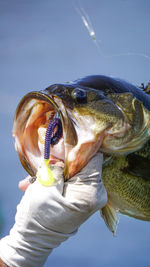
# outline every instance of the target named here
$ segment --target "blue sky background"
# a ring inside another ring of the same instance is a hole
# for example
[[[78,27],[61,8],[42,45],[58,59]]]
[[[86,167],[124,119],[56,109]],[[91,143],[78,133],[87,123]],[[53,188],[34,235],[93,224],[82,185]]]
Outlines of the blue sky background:
[[[4,224],[2,236],[6,235],[14,222],[16,206],[20,199],[22,194],[17,187],[18,181],[27,175],[19,161],[14,148],[13,139],[11,135],[14,113],[19,101],[28,91],[42,89],[55,82],[63,82],[76,79],[91,74],[102,74],[116,76],[127,80],[135,84],[147,83],[150,79],[150,0],[83,0],[79,1],[63,0],[0,0],[0,123],[0,168],[1,172],[0,185],[0,202]],[[125,267],[146,267],[150,266],[150,222],[144,222],[120,215],[120,223],[118,227],[117,237],[113,237],[100,217],[96,212],[79,230],[78,234],[56,249],[46,263],[45,267],[51,266],[58,267],[62,266],[69,267],[83,266],[90,267]],[[88,14],[92,22],[100,48],[96,47],[74,6],[81,6]]]

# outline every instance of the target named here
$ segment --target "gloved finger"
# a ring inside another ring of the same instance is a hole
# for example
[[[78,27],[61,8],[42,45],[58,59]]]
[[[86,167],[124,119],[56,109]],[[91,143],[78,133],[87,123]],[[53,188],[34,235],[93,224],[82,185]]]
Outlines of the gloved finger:
[[[64,184],[64,188],[63,195],[66,201],[68,200],[71,203],[75,206],[80,207],[80,210],[87,211],[93,210],[94,211],[99,209],[105,206],[107,202],[107,193],[102,180],[101,175],[102,177],[102,172],[103,154],[99,153],[95,154],[92,158],[82,170],[69,180]]]
[[[22,180],[18,183],[18,186],[21,191],[25,191],[31,183],[30,182],[30,178],[32,177],[28,176],[24,179]]]

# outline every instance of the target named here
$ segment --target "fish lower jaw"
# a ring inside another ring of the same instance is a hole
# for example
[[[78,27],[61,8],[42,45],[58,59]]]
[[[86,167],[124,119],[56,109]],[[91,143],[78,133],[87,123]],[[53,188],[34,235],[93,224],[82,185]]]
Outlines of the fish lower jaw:
[[[85,141],[80,140],[77,145],[73,148],[72,148],[68,154],[66,161],[67,169],[67,179],[71,178],[73,176],[83,168],[96,152],[98,152],[99,148],[101,144],[101,137],[95,139],[93,135],[93,138],[87,138],[83,140]]]

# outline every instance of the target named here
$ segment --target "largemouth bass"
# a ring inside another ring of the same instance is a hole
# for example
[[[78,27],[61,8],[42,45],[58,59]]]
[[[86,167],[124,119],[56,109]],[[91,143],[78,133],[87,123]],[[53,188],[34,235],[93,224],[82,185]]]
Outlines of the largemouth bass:
[[[141,89],[125,81],[101,75],[96,76],[89,76],[72,82],[61,84],[54,84],[42,91],[34,91],[24,96],[17,108],[14,121],[13,132],[15,139],[15,145],[23,166],[31,176],[35,176],[43,160],[45,135],[49,122],[57,115],[61,120],[63,131],[63,136],[58,140],[57,144],[52,145],[49,161],[51,163],[61,162],[64,167],[64,174],[65,180],[69,179],[83,168],[94,154],[99,151],[104,153],[104,161],[102,178],[108,194],[108,204],[101,210],[101,214],[110,230],[115,234],[118,221],[118,212],[143,220],[150,221],[150,115],[150,96]]]

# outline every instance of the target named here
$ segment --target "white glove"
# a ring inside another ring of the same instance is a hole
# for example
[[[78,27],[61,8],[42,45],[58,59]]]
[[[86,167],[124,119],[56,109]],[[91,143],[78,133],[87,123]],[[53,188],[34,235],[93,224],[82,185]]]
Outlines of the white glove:
[[[15,267],[38,267],[43,266],[47,258],[52,251],[52,249],[57,247],[64,241],[77,232],[79,226],[89,217],[100,208],[104,207],[107,201],[107,194],[102,181],[101,180],[101,173],[103,157],[101,153],[97,153],[81,171],[68,181],[64,183],[63,180],[63,169],[60,167],[55,167],[53,172],[58,181],[57,184],[49,187],[42,186],[38,180],[28,187],[19,205],[18,205],[15,219],[15,223],[8,236],[4,237],[0,242],[0,257],[8,266]]]

